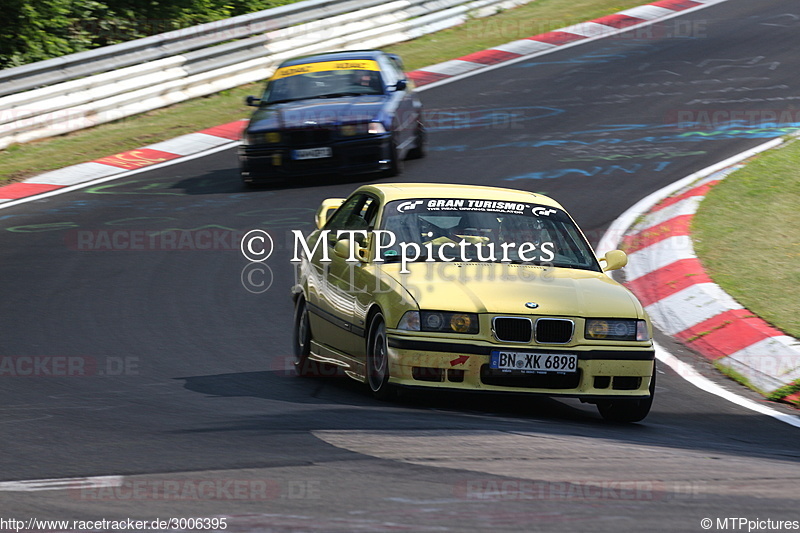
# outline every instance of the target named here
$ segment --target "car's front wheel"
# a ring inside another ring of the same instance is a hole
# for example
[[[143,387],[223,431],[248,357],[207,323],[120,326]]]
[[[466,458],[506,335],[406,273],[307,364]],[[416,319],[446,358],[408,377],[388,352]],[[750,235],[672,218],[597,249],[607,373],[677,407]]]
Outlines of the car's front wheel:
[[[401,151],[398,146],[396,135],[392,135],[390,142],[390,156],[389,167],[384,174],[388,177],[393,177],[402,173],[404,168],[404,162],[401,156]]]
[[[649,388],[650,394],[649,398],[638,400],[613,400],[598,402],[597,407],[602,417],[607,421],[628,423],[641,421],[649,414],[655,394],[656,370],[654,366]]]
[[[379,399],[385,400],[391,398],[394,392],[388,382],[390,375],[388,351],[388,343],[384,318],[381,313],[376,313],[370,323],[367,345],[366,366],[367,382],[374,396]]]
[[[415,143],[414,148],[411,149],[408,154],[408,159],[419,159],[424,158],[427,154],[427,133],[424,125],[420,119],[417,123],[415,134]]]
[[[304,377],[314,375],[310,368],[310,359],[309,361],[311,338],[311,331],[307,305],[304,297],[300,296],[297,301],[295,308],[294,319],[293,348],[295,358],[294,365],[297,375]]]

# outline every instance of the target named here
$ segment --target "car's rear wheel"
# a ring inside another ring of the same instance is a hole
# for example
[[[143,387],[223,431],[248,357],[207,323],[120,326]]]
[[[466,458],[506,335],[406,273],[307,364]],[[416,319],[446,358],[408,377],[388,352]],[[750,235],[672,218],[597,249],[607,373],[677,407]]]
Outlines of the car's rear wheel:
[[[650,394],[649,398],[638,400],[613,400],[598,402],[597,407],[602,417],[607,421],[628,423],[641,421],[649,414],[655,394],[656,370],[654,366],[649,388]]]
[[[408,155],[408,159],[421,159],[427,155],[427,133],[424,124],[418,120],[415,135],[415,143],[414,148],[409,151]]]
[[[385,322],[381,313],[376,313],[370,323],[367,348],[366,364],[367,382],[373,394],[376,398],[384,400],[389,399],[395,394],[389,382],[390,373],[388,351],[388,342],[386,331]]]
[[[315,375],[310,367],[312,362],[309,360],[311,339],[312,339],[307,305],[304,297],[300,296],[297,301],[295,308],[294,320],[293,348],[295,359],[294,364],[297,375],[304,377]]]

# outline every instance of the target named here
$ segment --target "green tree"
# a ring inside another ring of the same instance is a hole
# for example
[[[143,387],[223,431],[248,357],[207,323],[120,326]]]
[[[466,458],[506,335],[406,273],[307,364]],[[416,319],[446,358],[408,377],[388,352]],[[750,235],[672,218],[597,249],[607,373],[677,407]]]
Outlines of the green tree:
[[[293,3],[298,0],[105,0],[3,0],[2,13],[4,22],[0,28],[0,68],[6,68],[127,41],[173,30]]]

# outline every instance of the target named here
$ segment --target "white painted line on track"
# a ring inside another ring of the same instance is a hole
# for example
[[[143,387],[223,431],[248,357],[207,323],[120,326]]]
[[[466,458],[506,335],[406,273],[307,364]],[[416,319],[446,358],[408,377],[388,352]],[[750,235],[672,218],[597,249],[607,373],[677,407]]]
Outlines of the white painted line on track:
[[[57,478],[0,482],[0,492],[32,492],[62,490],[75,490],[95,488],[118,487],[122,485],[124,476],[96,476],[94,477]]]
[[[770,407],[743,397],[722,387],[701,375],[689,364],[679,359],[658,344],[654,342],[657,359],[669,366],[681,377],[693,385],[707,392],[715,395],[747,409],[763,414],[790,425],[800,428],[800,417],[793,415],[782,413]]]
[[[190,155],[196,152],[198,146],[203,146],[211,148],[230,143],[230,139],[219,137],[198,132],[195,132],[143,147],[152,150],[157,150],[182,156]]]
[[[38,175],[23,182],[23,184],[39,184],[59,186],[69,186],[77,184],[86,183],[87,179],[95,179],[104,178],[114,175],[125,173],[125,169],[99,163],[93,161],[74,165],[64,168]]]
[[[530,54],[557,48],[557,45],[528,39],[522,39],[494,47],[490,50],[496,50],[523,55]],[[424,68],[420,70],[426,71]]]
[[[742,305],[737,302],[715,283],[696,283],[680,291],[665,297],[649,305],[645,309],[653,321],[661,331],[671,336],[690,329],[710,319],[732,310],[743,309]]]
[[[655,271],[668,266],[679,260],[696,258],[690,235],[676,235],[662,240],[652,245],[629,254],[629,261],[625,271],[626,281],[631,282]]]
[[[175,164],[181,163],[209,155],[232,148],[240,144],[240,141],[232,141],[223,145],[212,148],[190,155],[166,161],[135,170],[125,171],[124,176],[114,175],[89,181],[35,195],[13,200],[0,204],[0,209],[2,209],[29,202],[77,190],[110,181],[148,171],[163,168]]]
[[[426,67],[422,70],[432,73],[453,76],[483,68],[485,64],[455,59]]]
[[[594,22],[583,22],[574,25],[558,29],[553,31],[560,32],[569,33],[586,37],[591,37],[610,34],[617,31],[619,29]]]
[[[649,229],[669,221],[675,217],[687,215],[693,216],[696,211],[704,196],[691,196],[672,205],[651,213],[647,215],[646,222],[646,226],[644,223],[637,225],[637,232],[642,233]]]
[[[631,17],[638,18],[645,20],[651,20],[659,18],[664,18],[672,14],[674,10],[651,5],[644,5],[618,12],[617,14],[626,15]]]

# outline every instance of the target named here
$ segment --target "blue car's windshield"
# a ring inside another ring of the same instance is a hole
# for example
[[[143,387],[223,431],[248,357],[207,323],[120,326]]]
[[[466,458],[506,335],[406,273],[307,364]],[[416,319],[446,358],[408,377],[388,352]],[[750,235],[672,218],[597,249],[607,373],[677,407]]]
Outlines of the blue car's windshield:
[[[341,69],[336,70],[302,73],[271,80],[268,84],[262,99],[262,104],[268,104],[314,98],[328,98],[365,95],[376,95],[383,94],[384,88],[379,71],[371,70],[358,70]]]
[[[449,198],[451,199],[429,199],[401,200],[388,203],[384,210],[380,229],[387,230],[380,234],[380,257],[386,261],[401,260],[403,256],[418,255],[417,260],[444,261],[481,261],[523,263],[598,271],[602,271],[587,242],[566,212],[556,208],[528,203]]]

